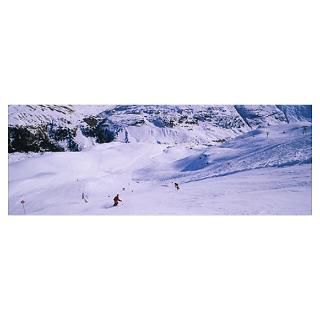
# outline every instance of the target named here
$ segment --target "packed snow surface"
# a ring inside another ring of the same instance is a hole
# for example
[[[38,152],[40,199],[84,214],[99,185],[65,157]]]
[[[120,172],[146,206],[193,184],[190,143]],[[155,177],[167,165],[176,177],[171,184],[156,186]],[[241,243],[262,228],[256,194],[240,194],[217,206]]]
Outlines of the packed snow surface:
[[[203,215],[254,214],[259,215],[286,214],[311,215],[311,181],[312,143],[311,122],[276,125],[249,131],[221,144],[208,146],[179,143],[170,145],[136,141],[130,143],[116,142],[91,146],[80,152],[61,152],[37,154],[23,154],[17,153],[9,155],[9,214],[50,214],[149,215],[182,214]],[[117,193],[122,201],[118,207],[113,207],[113,199]],[[176,190],[173,183],[178,183],[181,190]],[[134,137],[140,136],[135,132]]]

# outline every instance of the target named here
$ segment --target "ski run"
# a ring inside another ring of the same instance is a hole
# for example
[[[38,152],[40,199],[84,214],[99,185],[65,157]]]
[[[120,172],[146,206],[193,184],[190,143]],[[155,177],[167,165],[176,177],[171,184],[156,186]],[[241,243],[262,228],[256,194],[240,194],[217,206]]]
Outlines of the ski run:
[[[57,215],[62,214],[95,215],[274,215],[311,215],[311,207],[312,126],[310,122],[297,122],[288,124],[278,124],[262,128],[254,129],[231,138],[222,143],[211,145],[184,143],[154,143],[142,138],[147,136],[157,140],[161,138],[142,132],[143,136],[137,136],[138,127],[126,131],[132,142],[126,143],[120,139],[110,143],[94,144],[78,152],[9,153],[9,214]],[[113,199],[118,193],[122,201],[115,207]]]

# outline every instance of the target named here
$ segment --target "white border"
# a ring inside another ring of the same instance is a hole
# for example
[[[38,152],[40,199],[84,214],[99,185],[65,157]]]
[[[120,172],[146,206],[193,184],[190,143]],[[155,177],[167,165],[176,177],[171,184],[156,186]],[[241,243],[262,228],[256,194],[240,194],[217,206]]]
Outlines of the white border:
[[[282,319],[320,319],[316,291],[320,287],[319,271],[319,175],[319,96],[316,76],[319,72],[319,50],[315,44],[320,27],[315,2],[307,1],[166,1],[43,1],[2,1],[0,5],[0,30],[2,37],[0,74],[1,100],[0,110],[2,187],[1,192],[0,235],[0,318],[8,320],[79,319]],[[313,103],[313,217],[7,217],[7,105],[20,103],[70,103],[74,104],[155,103],[225,104],[242,103],[264,104]]]

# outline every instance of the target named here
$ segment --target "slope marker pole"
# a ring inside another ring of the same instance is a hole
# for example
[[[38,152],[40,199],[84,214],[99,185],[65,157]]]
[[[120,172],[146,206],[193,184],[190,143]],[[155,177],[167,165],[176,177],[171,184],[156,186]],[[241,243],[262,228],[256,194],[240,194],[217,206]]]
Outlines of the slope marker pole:
[[[21,204],[23,208],[24,214],[26,214],[25,206],[24,205],[25,201],[23,200],[21,200]]]

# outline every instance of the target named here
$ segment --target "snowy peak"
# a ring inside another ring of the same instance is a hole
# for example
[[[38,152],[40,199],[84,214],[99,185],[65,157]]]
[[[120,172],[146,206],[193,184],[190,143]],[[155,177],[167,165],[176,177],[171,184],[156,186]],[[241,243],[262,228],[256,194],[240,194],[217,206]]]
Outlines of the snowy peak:
[[[287,105],[277,105],[277,108],[283,112],[285,116],[288,123],[297,122],[303,121],[312,122],[312,110],[311,106],[305,105],[307,106]]]
[[[281,106],[277,105],[252,105],[248,106],[242,105],[236,105],[235,108],[244,120],[251,128],[255,128],[264,126],[277,125],[283,123],[289,123],[303,121],[311,122],[312,118],[311,106],[303,105],[299,106],[289,105],[285,105]]]
[[[123,142],[142,142],[171,144],[184,143],[209,144],[229,138],[249,129],[247,125],[232,106],[184,105],[179,106],[163,105],[150,105],[136,106],[118,106],[99,115],[104,119],[101,124],[102,129],[109,134],[111,132],[115,133],[117,140]]]
[[[260,126],[271,125],[276,125],[282,122],[288,122],[283,112],[275,106],[271,105],[253,105],[249,107],[247,106],[243,106],[239,105],[234,107],[244,120],[251,128],[255,128]]]
[[[274,105],[181,105],[177,106],[167,105],[133,105],[129,106],[117,106],[100,114],[104,119],[101,123],[101,127],[107,135],[113,134],[118,141],[125,142],[141,142],[173,144],[178,143],[205,144],[210,144],[218,142],[222,142],[243,133],[259,127],[264,127],[284,123],[304,121],[311,121],[311,106],[283,106],[281,107]]]
[[[57,123],[61,123],[62,125],[66,125],[75,124],[80,121],[86,116],[95,115],[108,108],[114,107],[113,106],[97,105],[99,106],[89,105],[9,105],[9,126],[21,125],[20,126],[47,124],[52,122]]]

